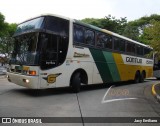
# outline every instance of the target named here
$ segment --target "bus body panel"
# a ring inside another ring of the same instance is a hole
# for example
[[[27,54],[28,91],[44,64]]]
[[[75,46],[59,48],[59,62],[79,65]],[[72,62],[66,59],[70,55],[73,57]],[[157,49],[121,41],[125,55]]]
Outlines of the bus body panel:
[[[134,80],[135,74],[138,71],[140,71],[141,74],[143,70],[146,74],[146,78],[153,76],[153,69],[152,71],[153,65],[153,60],[149,59],[147,59],[139,57],[132,56],[128,55],[113,53],[117,66],[119,73],[120,73],[121,81],[132,80]]]
[[[73,63],[77,64],[79,65],[75,65],[79,67],[74,67],[74,71],[78,70],[76,69],[81,69],[85,71],[87,75],[88,79],[88,84],[92,84],[93,82],[93,61],[94,61],[90,52],[88,48],[84,47],[82,47],[74,46],[73,51],[73,57],[72,59]]]
[[[152,68],[153,66],[153,60],[149,59],[142,58],[140,57],[136,57],[128,55],[121,54],[104,51],[91,49],[90,50],[94,58],[94,61],[96,65],[94,68],[97,68],[99,72],[97,73],[101,75],[102,81],[104,83],[121,81],[134,80],[136,71],[140,71],[141,74],[143,70],[144,71],[146,72],[146,78],[153,76],[153,72]],[[129,60],[128,57],[132,59],[131,60],[126,62],[126,59]],[[94,75],[97,76],[96,73],[94,72]],[[96,80],[92,82],[95,83],[96,83]]]
[[[100,73],[95,63],[93,65],[93,83],[96,83],[94,84],[99,83],[97,84],[102,83],[103,83],[102,76],[101,78]]]
[[[39,67],[37,66],[26,66],[24,65],[23,67],[19,65],[11,65],[11,69],[14,69],[12,70],[16,72],[7,72],[8,79],[9,81],[18,85],[33,89],[40,89],[40,85],[39,74]],[[34,76],[28,75],[29,73],[28,74],[29,70],[31,73],[31,71],[35,73],[35,75]],[[23,73],[19,73],[15,71],[19,70],[23,71]],[[27,81],[25,80],[29,81],[28,83],[24,81]]]
[[[28,76],[20,74],[18,74],[7,72],[7,74],[9,78],[8,79],[9,81],[18,85],[32,89],[40,89],[39,83],[40,85],[39,78],[38,76]],[[26,83],[25,80],[29,80],[29,83]]]

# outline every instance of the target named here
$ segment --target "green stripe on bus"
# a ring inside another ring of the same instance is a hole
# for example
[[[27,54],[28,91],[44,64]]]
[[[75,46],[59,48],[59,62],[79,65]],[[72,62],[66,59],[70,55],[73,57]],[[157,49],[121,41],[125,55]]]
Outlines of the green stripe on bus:
[[[114,82],[119,81],[120,81],[120,77],[116,64],[112,53],[111,52],[107,52],[103,51],[104,56],[109,68],[109,70],[111,74],[112,78]]]
[[[102,51],[100,50],[90,49],[90,51],[95,62],[100,74],[102,79],[104,83],[109,82],[113,82],[112,76],[108,65],[106,62],[106,60]]]

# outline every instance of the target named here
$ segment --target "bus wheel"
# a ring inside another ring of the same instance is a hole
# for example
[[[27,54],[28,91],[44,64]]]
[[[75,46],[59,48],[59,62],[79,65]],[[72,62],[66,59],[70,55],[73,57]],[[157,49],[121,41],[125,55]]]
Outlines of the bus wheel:
[[[135,75],[134,82],[135,83],[139,83],[140,81],[140,73],[137,71]]]
[[[75,73],[74,73],[71,80],[71,84],[72,90],[74,93],[78,93],[80,90],[81,83],[80,74],[81,73],[77,72]]]
[[[144,82],[145,74],[146,73],[142,72],[140,78],[140,82]]]

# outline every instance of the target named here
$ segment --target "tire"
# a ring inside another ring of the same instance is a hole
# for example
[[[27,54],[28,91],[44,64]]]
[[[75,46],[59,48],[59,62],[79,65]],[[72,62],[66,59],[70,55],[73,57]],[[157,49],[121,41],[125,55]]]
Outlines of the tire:
[[[141,83],[144,82],[144,76],[145,76],[143,71],[140,77],[140,81]]]
[[[74,93],[78,93],[80,90],[81,83],[80,74],[81,73],[77,72],[75,73],[74,73],[71,80],[71,84],[72,90]]]
[[[140,81],[140,75],[138,71],[137,71],[135,75],[134,82],[135,83],[139,83]]]

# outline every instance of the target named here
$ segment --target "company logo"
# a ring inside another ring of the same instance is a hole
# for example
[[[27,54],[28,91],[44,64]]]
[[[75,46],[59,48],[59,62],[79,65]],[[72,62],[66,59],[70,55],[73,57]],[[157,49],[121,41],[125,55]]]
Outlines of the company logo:
[[[142,64],[142,59],[134,57],[126,57],[126,62],[137,63]]]
[[[2,123],[6,124],[7,122],[7,124],[16,123],[42,123],[42,120],[38,118],[39,119],[35,118],[2,118]]]
[[[153,61],[149,60],[146,60],[146,64],[153,64]]]
[[[46,77],[43,77],[43,79],[47,80],[48,83],[52,83],[56,82],[56,78],[63,73],[58,73],[56,74],[51,74]]]
[[[89,57],[89,54],[81,53],[74,52],[74,57]]]
[[[57,80],[55,79],[62,73],[57,73],[59,74],[52,74],[48,75],[47,80],[48,83],[53,83]]]

